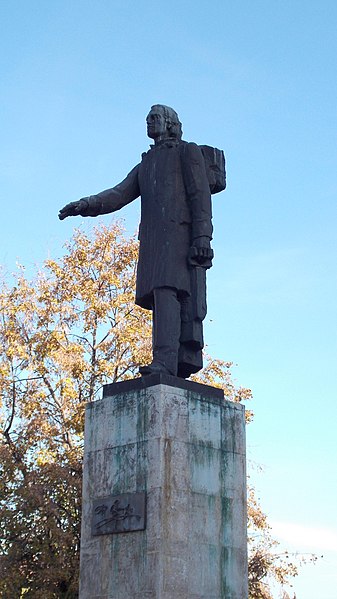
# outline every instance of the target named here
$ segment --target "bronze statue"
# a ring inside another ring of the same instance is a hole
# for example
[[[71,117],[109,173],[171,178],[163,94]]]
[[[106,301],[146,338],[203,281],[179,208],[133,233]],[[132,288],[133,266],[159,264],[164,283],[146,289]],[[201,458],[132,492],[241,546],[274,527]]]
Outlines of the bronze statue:
[[[145,375],[161,372],[185,378],[202,369],[202,355],[203,341],[202,322],[206,314],[206,270],[212,266],[213,252],[210,245],[212,235],[211,194],[225,189],[225,165],[223,151],[182,141],[182,128],[177,114],[172,108],[162,105],[153,105],[147,117],[147,135],[155,141],[148,152],[143,153],[141,162],[115,187],[66,205],[58,214],[61,220],[69,216],[93,216],[115,212],[141,195],[141,219],[139,233],[140,242],[135,303],[153,311],[153,362],[140,368],[140,374]]]

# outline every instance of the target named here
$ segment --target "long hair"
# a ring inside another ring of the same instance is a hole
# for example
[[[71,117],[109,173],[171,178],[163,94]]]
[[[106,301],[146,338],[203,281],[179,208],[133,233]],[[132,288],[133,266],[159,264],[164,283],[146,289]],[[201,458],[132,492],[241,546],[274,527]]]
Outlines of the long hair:
[[[176,138],[180,140],[182,136],[182,124],[179,119],[177,112],[172,108],[165,105],[158,104],[151,107],[151,110],[156,108],[160,108],[162,110],[170,135],[171,136]]]

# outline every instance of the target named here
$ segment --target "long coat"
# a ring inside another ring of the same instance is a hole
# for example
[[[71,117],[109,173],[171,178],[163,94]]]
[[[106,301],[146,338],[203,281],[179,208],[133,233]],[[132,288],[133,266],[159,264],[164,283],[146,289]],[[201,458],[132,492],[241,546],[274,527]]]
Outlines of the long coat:
[[[191,291],[190,278],[190,270],[188,264],[188,253],[194,239],[203,236],[212,239],[211,206],[210,189],[203,156],[198,144],[172,140],[165,140],[143,154],[142,161],[127,176],[121,183],[114,187],[89,198],[89,208],[87,214],[91,216],[116,211],[141,195],[141,219],[139,231],[140,248],[137,272],[136,303],[144,308],[151,309],[153,305],[153,288],[170,287],[177,289],[178,296],[189,296]]]

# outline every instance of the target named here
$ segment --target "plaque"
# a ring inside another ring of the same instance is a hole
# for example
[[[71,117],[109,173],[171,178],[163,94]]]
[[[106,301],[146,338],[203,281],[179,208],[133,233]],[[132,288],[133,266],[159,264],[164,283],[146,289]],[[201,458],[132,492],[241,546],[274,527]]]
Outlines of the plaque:
[[[123,533],[144,530],[146,526],[146,493],[128,493],[95,499],[93,502],[92,525],[92,535],[98,535]]]

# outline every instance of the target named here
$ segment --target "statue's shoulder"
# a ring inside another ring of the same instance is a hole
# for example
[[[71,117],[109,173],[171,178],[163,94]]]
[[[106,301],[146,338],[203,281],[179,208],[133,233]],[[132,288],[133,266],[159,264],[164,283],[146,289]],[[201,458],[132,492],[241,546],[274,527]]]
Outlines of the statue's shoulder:
[[[184,140],[180,140],[179,144],[180,148],[189,152],[189,151],[191,152],[195,151],[199,152],[199,145],[194,142],[192,142]]]
[[[189,160],[202,161],[203,159],[203,155],[201,149],[197,143],[188,141],[182,140],[179,143],[179,150],[181,155],[184,160]]]
[[[206,170],[207,177],[210,185],[210,190],[212,194],[218,193],[226,188],[226,173],[224,152],[217,148],[206,145],[199,145],[194,142],[187,142],[182,140],[180,143],[181,144],[182,154],[185,159],[195,160],[198,161],[203,160]]]

